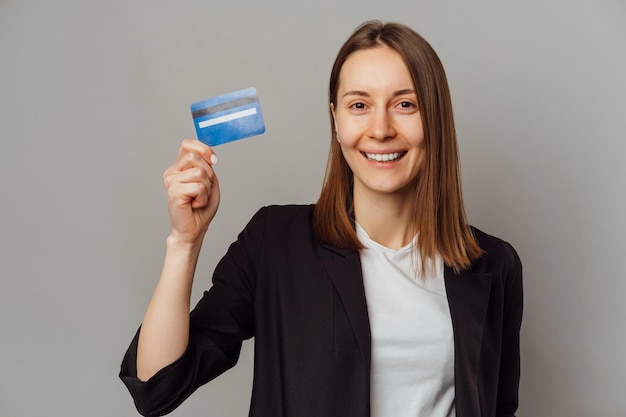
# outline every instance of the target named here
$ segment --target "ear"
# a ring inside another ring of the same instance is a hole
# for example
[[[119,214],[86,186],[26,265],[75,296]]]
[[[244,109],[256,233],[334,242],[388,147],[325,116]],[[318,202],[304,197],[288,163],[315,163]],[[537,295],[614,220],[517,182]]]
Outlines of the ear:
[[[336,113],[335,108],[333,103],[331,101],[330,105],[330,109],[332,116],[335,133],[337,133],[337,124]]]

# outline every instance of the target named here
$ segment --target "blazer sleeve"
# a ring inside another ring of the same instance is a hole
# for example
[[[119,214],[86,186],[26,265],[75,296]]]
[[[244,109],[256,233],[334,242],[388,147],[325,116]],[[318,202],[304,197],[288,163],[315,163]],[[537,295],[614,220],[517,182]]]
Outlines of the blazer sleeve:
[[[521,262],[514,248],[507,244],[509,250],[506,258],[507,276],[505,281],[502,338],[502,350],[501,354],[496,411],[496,417],[514,417],[518,406],[518,393],[520,374],[520,331],[522,318],[523,304],[522,271]]]
[[[263,240],[265,225],[265,209],[261,209],[251,220],[218,264],[212,279],[213,285],[205,294],[190,314],[190,334],[187,349],[179,359],[159,371],[147,381],[142,381],[137,378],[136,365],[139,330],[132,341],[123,359],[119,376],[127,387],[140,414],[147,416],[162,416],[172,411],[199,387],[213,379],[236,364],[243,340],[250,338],[254,335],[254,299],[258,261]]]

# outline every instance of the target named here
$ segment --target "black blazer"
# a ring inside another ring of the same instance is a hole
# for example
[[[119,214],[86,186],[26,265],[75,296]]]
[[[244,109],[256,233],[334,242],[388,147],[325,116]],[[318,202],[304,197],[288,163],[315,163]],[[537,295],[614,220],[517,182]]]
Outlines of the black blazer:
[[[215,269],[212,286],[191,313],[190,343],[183,356],[144,383],[136,378],[137,334],[125,355],[120,375],[133,397],[140,413],[147,416],[162,415],[171,411],[196,389],[236,364],[243,339],[255,337],[254,381],[249,416],[278,417],[368,417],[370,410],[370,332],[368,314],[358,251],[317,244],[312,228],[313,206],[274,206],[260,209]],[[513,248],[505,242],[475,230],[478,243],[487,252],[466,271],[457,274],[445,267],[445,281],[454,332],[456,409],[457,417],[496,417],[513,416],[518,404],[519,358],[519,334],[522,312],[521,264]]]

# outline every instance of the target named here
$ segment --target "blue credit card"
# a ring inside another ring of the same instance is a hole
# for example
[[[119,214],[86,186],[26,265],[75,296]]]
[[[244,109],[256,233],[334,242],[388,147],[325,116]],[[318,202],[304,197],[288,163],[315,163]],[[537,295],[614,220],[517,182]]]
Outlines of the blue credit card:
[[[253,87],[222,95],[194,103],[190,106],[198,138],[202,142],[210,146],[214,146],[260,134],[265,133],[265,126],[256,89]]]

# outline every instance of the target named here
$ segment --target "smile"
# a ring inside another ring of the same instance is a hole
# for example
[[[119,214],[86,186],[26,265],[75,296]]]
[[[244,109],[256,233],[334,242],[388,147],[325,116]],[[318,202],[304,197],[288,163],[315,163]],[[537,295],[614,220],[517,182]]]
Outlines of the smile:
[[[404,150],[403,152],[385,153],[384,154],[368,153],[364,152],[363,154],[370,160],[380,162],[390,162],[395,161],[399,159],[405,155],[406,153]]]

